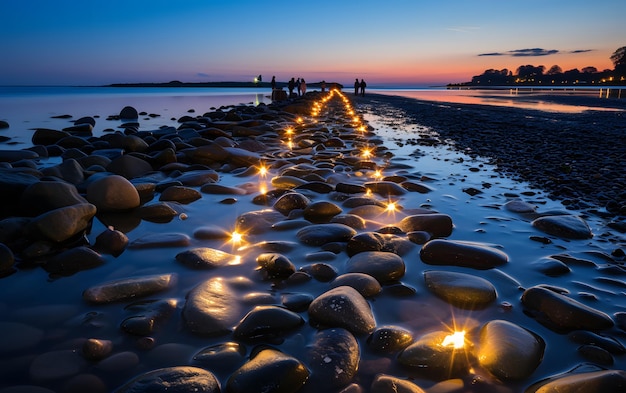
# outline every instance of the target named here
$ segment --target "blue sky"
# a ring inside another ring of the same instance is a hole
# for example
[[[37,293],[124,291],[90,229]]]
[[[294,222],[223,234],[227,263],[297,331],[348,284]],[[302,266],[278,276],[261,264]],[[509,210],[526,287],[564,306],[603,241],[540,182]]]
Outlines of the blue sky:
[[[609,57],[618,48],[626,45],[626,2],[613,0],[579,1],[440,0],[436,2],[415,0],[361,1],[339,0],[297,1],[128,0],[124,1],[0,0],[1,37],[0,85],[74,85],[140,82],[249,80],[261,73],[267,81],[275,74],[279,80],[302,76],[309,81],[327,80],[347,83],[358,77],[370,81],[370,85],[395,83],[423,85],[465,81],[489,68],[515,68],[524,64],[552,66],[558,63],[564,70],[592,66],[599,69],[612,68]]]

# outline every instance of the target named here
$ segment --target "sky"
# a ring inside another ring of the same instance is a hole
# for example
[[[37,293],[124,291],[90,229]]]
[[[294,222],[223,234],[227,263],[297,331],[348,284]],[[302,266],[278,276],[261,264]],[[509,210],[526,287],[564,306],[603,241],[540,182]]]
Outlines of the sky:
[[[323,80],[350,84],[356,78],[364,78],[370,86],[428,86],[464,82],[488,69],[508,69],[514,72],[520,65],[558,65],[564,70],[592,66],[600,70],[614,68],[609,58],[615,50],[626,45],[626,1],[608,0],[529,0],[523,1],[501,0],[289,0],[250,1],[246,0],[0,0],[0,85],[99,85],[117,83],[181,81],[185,82],[250,81],[259,74],[268,82],[274,74],[279,82],[300,76],[310,82]]]

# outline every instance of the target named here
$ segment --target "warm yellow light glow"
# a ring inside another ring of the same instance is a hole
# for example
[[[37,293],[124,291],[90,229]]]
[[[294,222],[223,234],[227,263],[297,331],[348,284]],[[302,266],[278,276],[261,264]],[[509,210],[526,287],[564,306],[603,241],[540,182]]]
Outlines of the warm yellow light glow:
[[[293,142],[290,138],[287,142],[287,145],[290,150],[293,149]]]
[[[303,122],[303,119],[300,117],[299,116],[296,120],[296,122],[301,123]]]
[[[231,235],[231,242],[234,244],[238,244],[242,242],[243,240],[243,234],[240,233],[236,231],[233,231]]]
[[[395,202],[389,202],[386,207],[386,211],[391,213],[397,211],[397,206]]]
[[[380,179],[384,176],[383,175],[382,171],[378,169],[374,172],[373,177],[376,179]]]
[[[292,127],[288,127],[285,131],[287,135],[291,135],[295,132],[294,131]]]
[[[259,192],[263,195],[265,195],[267,193],[268,189],[267,190],[267,185],[263,182],[264,183],[260,183],[259,188]]]
[[[367,159],[371,157],[372,157],[372,152],[370,148],[364,148],[361,154],[362,158]]]
[[[452,334],[446,336],[443,341],[441,345],[445,347],[450,346],[451,346],[455,349],[460,349],[464,347],[465,343],[465,331],[461,331],[459,332],[455,332]]]
[[[266,166],[262,164],[261,164],[259,168],[259,174],[262,178],[263,177],[267,176],[268,172],[268,170]]]

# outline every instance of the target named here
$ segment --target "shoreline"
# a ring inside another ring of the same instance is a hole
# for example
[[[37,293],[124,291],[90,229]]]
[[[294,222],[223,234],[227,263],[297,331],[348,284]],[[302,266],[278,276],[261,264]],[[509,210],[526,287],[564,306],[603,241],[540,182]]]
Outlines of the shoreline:
[[[439,138],[430,140],[426,143],[449,144],[471,156],[484,156],[505,175],[526,181],[538,188],[546,190],[553,198],[563,200],[565,205],[573,209],[605,208],[615,214],[626,214],[626,172],[622,164],[626,161],[626,134],[624,127],[626,112],[616,111],[585,111],[581,113],[560,113],[489,105],[452,103],[422,100],[389,95],[367,94],[366,97],[351,97],[357,105],[362,105],[379,110],[385,105],[401,109],[406,117],[401,122],[405,124],[416,123],[430,128],[439,134]],[[571,105],[597,105],[598,99],[582,96],[542,95],[531,99],[541,99]],[[626,100],[602,100],[612,107],[626,108]]]

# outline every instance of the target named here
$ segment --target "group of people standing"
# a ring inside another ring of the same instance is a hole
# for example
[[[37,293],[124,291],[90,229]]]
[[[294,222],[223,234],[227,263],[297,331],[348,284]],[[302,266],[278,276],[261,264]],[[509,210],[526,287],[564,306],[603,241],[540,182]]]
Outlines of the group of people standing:
[[[362,97],[363,96],[365,95],[365,89],[367,85],[365,81],[362,79],[361,79],[360,83],[358,78],[356,78],[354,84],[354,94],[357,95],[359,94],[359,90]]]
[[[293,77],[289,80],[288,84],[289,96],[290,98],[294,93],[294,89],[297,89],[297,93],[299,97],[306,94],[306,91],[307,87],[304,78],[299,78],[295,81]]]

